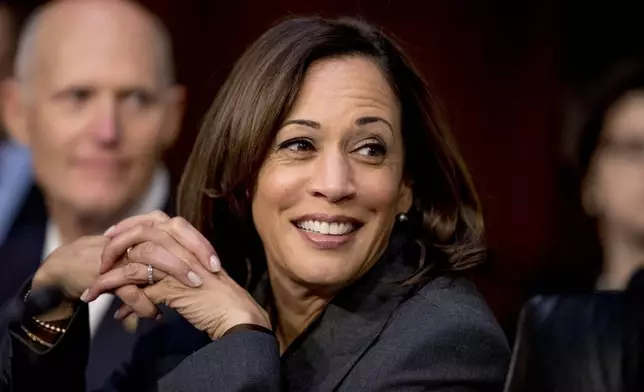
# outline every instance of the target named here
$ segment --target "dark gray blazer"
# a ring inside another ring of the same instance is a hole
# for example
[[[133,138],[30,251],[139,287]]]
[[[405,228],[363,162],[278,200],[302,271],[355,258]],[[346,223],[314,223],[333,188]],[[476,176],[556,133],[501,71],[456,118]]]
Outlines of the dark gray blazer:
[[[510,352],[505,338],[485,302],[470,282],[462,278],[439,276],[421,287],[400,285],[400,279],[410,276],[418,262],[404,256],[405,241],[392,241],[392,245],[381,261],[359,281],[346,289],[332,301],[322,315],[280,356],[277,342],[271,334],[254,331],[234,332],[214,342],[181,320],[169,321],[140,342],[131,366],[115,376],[104,391],[180,391],[184,392],[235,391],[501,391],[509,362]],[[84,326],[76,319],[59,344],[47,355],[35,355],[12,333],[5,333],[2,347],[9,345],[20,355],[9,364],[2,364],[7,385],[12,384],[16,392],[41,387],[29,376],[38,371],[46,372],[48,387],[68,391],[79,387],[73,382],[83,371],[76,368],[82,363]],[[261,304],[267,288],[260,285],[256,297]]]

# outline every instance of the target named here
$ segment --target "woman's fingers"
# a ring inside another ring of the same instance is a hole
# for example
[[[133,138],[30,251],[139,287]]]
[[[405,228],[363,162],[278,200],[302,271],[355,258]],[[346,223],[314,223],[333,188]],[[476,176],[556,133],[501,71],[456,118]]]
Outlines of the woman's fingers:
[[[149,284],[149,280],[148,265],[137,263],[130,263],[121,267],[112,270],[98,277],[92,286],[85,291],[81,297],[81,301],[88,302],[92,301],[103,293],[110,292],[123,286]],[[153,281],[156,282],[167,276],[167,273],[155,268],[152,268]]]
[[[112,226],[104,233],[104,237],[110,238],[110,239],[137,226],[149,226],[166,221],[170,219],[163,211],[158,210],[151,213],[129,217],[123,220],[116,225]],[[106,259],[102,257],[102,261],[99,270],[99,275],[114,267],[115,259],[110,259],[111,263],[104,260]]]
[[[195,255],[203,267],[212,272],[219,272],[221,265],[220,261],[216,252],[210,243],[201,233],[182,217],[176,217],[171,219],[164,213],[160,211],[156,211],[152,213],[131,217],[124,220],[109,229],[105,232],[105,236],[112,239],[117,237],[129,231],[138,226],[158,227],[172,235],[178,242]],[[105,255],[98,273],[103,273],[113,267],[112,263],[116,255]]]
[[[142,317],[151,318],[157,317],[159,315],[159,311],[154,302],[145,295],[139,287],[132,285],[121,287],[115,290],[115,294],[131,309],[138,315]]]
[[[212,272],[217,272],[222,268],[211,244],[198,231],[182,218],[175,218],[152,227],[141,224],[130,228],[112,239],[103,253],[99,273],[103,273],[113,268],[116,261],[126,254],[128,248],[143,242],[151,241],[164,246],[183,260],[190,263],[196,258],[201,265]]]
[[[176,217],[155,225],[157,227],[167,232],[184,247],[195,255],[203,267],[215,273],[221,271],[221,264],[216,252],[208,240],[195,228],[187,221],[184,218]]]
[[[172,284],[165,284],[165,282],[161,282],[156,284],[148,286],[140,290],[141,295],[145,297],[149,302],[156,304],[160,304],[165,302],[167,297],[180,286],[175,282]],[[123,319],[134,313],[143,317],[159,317],[158,313],[151,316],[141,314],[139,310],[128,303],[126,303],[120,307],[114,315],[115,319]]]
[[[150,213],[146,214],[129,217],[121,221],[117,224],[109,228],[103,235],[112,238],[118,235],[123,232],[128,230],[133,227],[139,225],[146,225],[151,226],[155,224],[170,220],[169,216],[162,211],[157,210]]]
[[[115,261],[122,258],[123,253],[128,261],[151,265],[175,277],[186,285],[195,287],[201,284],[202,279],[199,275],[204,275],[199,271],[198,275],[195,270],[201,270],[200,265],[193,254],[176,241],[170,234],[158,228],[143,226],[136,226],[113,239],[105,248],[102,255],[102,262],[110,266],[107,271],[113,268]]]

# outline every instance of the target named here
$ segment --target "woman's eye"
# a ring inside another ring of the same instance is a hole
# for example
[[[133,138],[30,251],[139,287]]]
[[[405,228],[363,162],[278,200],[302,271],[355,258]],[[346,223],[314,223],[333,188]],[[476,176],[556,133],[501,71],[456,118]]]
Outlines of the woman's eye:
[[[387,153],[385,147],[380,144],[376,143],[370,143],[362,146],[357,149],[357,152],[362,155],[369,157],[378,157],[383,156]]]
[[[284,142],[280,145],[280,149],[286,149],[297,152],[312,151],[315,149],[311,141],[304,139],[297,139],[295,140],[291,140]]]

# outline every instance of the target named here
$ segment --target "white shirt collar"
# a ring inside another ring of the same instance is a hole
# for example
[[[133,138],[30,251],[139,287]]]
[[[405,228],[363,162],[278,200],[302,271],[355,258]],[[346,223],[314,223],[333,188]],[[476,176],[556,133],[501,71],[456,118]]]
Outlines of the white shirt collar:
[[[165,208],[170,189],[169,173],[165,167],[159,166],[154,172],[151,183],[146,193],[132,209],[128,216],[140,215]],[[89,304],[89,315],[90,333],[93,338],[105,314],[109,310],[114,296],[110,294],[103,294],[94,301]],[[50,221],[48,220],[42,257],[42,261],[61,245],[59,229]]]

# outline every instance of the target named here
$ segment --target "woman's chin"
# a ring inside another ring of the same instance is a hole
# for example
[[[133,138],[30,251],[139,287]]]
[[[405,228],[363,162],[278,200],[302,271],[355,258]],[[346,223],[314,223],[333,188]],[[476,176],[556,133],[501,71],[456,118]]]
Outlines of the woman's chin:
[[[330,263],[327,261],[318,260],[317,262],[325,265],[318,268],[298,268],[292,271],[293,274],[302,286],[314,289],[327,288],[332,289],[335,287],[342,287],[351,281],[356,272],[348,269],[346,263]]]

